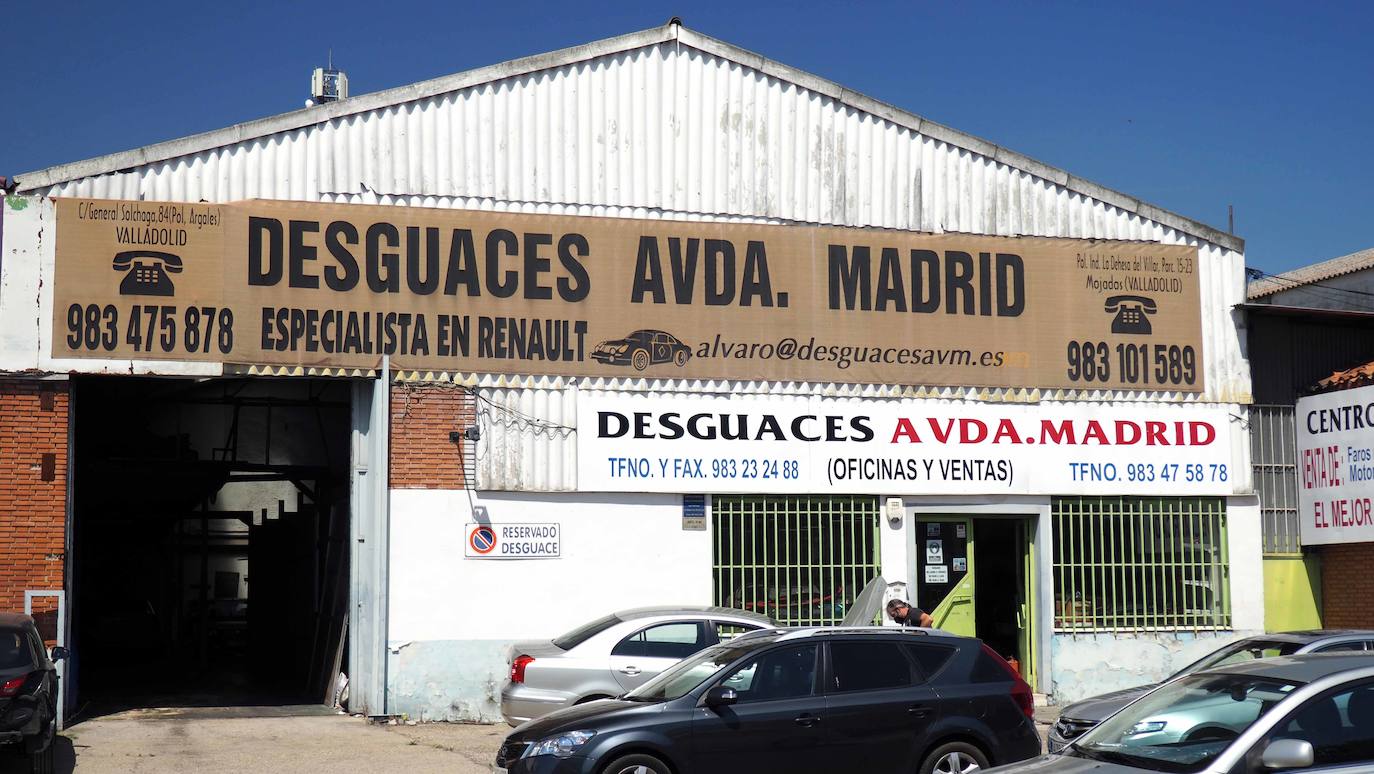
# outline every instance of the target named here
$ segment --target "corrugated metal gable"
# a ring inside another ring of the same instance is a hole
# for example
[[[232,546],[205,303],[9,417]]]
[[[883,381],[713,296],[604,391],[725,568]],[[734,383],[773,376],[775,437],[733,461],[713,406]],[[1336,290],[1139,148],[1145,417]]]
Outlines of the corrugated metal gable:
[[[831,384],[452,375],[490,398],[555,425],[572,424],[578,389],[720,393],[753,392],[984,401],[1119,400],[1247,403],[1251,384],[1231,308],[1245,299],[1241,242],[1056,169],[683,29],[680,39],[661,39],[500,77],[454,76],[462,87],[416,86],[419,95],[350,112],[344,107],[318,108],[321,120],[111,172],[59,182],[38,191],[52,196],[221,201],[262,198],[655,219],[836,225],[938,232],[1158,241],[1199,247],[1206,393],[1184,394]],[[536,433],[516,425],[494,428],[483,442],[481,485],[492,488],[565,489],[576,485],[574,433]],[[298,125],[310,114],[290,114]]]
[[[377,108],[105,174],[62,181],[30,191],[52,195],[212,201],[258,198],[313,200],[372,192],[393,196],[479,198],[515,207],[537,203],[588,205],[810,223],[932,231],[1157,240],[1168,227],[1146,216],[1148,206],[999,148],[956,133],[904,113],[927,132],[856,108],[844,100],[677,41],[668,41]]]

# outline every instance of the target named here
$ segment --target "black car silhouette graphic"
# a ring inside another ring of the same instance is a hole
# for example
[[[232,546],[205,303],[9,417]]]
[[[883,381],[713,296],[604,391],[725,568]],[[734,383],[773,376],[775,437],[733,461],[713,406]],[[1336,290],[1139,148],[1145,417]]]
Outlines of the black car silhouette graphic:
[[[634,367],[636,371],[643,371],[651,365],[671,362],[680,367],[685,366],[691,356],[691,348],[669,333],[656,330],[638,330],[620,339],[604,341],[595,346],[591,354],[592,359],[603,364]]]

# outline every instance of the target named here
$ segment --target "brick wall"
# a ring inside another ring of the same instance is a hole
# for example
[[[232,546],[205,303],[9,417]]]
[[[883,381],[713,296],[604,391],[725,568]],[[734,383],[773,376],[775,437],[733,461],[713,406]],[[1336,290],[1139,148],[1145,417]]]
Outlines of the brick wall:
[[[1322,547],[1322,578],[1323,626],[1329,628],[1374,628],[1374,595],[1371,595],[1370,568],[1374,566],[1374,543],[1356,543]]]
[[[65,532],[67,501],[69,397],[68,383],[0,379],[0,611],[23,612],[25,590],[60,590],[64,588]],[[55,634],[55,623],[45,615],[38,617],[47,637]],[[46,610],[36,606],[35,613]]]
[[[465,489],[465,454],[472,454],[473,444],[449,440],[450,431],[461,431],[475,423],[475,401],[466,390],[447,385],[415,385],[402,384],[393,386],[391,398],[390,457],[390,486],[394,488]]]

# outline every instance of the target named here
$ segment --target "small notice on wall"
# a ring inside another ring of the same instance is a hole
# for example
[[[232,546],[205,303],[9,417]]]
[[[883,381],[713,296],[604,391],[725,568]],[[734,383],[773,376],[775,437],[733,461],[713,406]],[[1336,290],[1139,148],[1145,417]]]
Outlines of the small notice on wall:
[[[955,572],[967,572],[967,557],[956,557],[952,559],[952,570]]]
[[[544,559],[561,557],[561,529],[559,524],[555,523],[473,524],[467,526],[466,534],[465,557],[477,559]]]
[[[682,529],[688,531],[703,531],[707,530],[705,511],[705,494],[683,494],[682,499]]]
[[[926,564],[944,564],[943,551],[943,540],[926,540]]]
[[[943,565],[929,565],[925,567],[925,582],[932,584],[943,584],[948,583],[948,568]]]

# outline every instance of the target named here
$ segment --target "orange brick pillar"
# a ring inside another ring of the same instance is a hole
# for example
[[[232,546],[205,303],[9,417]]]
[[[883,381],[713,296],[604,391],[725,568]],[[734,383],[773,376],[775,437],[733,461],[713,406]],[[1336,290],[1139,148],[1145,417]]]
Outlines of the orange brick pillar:
[[[25,590],[64,590],[69,448],[69,384],[65,381],[41,381],[0,377],[0,611],[23,612]],[[38,599],[34,611],[44,635],[51,640],[56,636],[56,601]]]
[[[1374,542],[1321,546],[1322,560],[1322,625],[1327,628],[1374,628],[1374,583],[1370,579],[1370,568],[1374,566]]]
[[[465,489],[466,474],[475,461],[464,458],[475,447],[472,443],[451,440],[450,432],[460,432],[476,423],[475,400],[467,390],[450,385],[433,385],[393,384],[391,395],[389,482],[391,488],[448,489]]]

